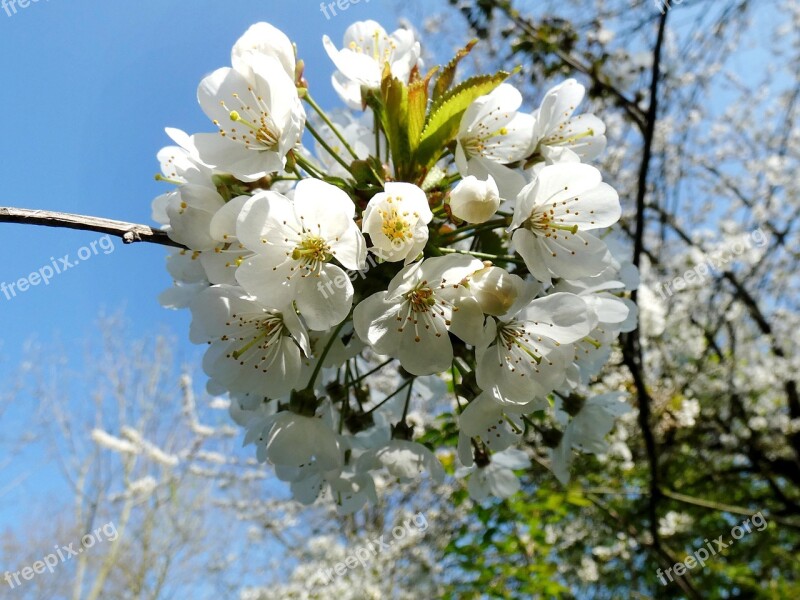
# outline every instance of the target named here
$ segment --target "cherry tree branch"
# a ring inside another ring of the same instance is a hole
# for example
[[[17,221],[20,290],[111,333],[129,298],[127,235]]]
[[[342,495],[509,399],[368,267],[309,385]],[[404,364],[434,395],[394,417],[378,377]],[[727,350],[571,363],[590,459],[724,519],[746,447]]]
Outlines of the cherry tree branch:
[[[0,207],[0,222],[15,223],[98,232],[119,237],[126,244],[144,242],[179,248],[186,247],[170,239],[166,233],[144,225],[91,216],[41,210],[35,210],[10,207]]]
[[[640,331],[638,327],[623,338],[623,361],[630,372],[636,389],[638,400],[638,422],[641,429],[650,468],[650,496],[648,506],[648,514],[653,546],[657,552],[665,551],[660,540],[658,516],[658,506],[662,496],[657,442],[650,423],[653,400],[649,392],[644,372],[644,362],[640,337]],[[633,264],[639,267],[644,248],[644,235],[646,227],[645,214],[649,175],[658,109],[661,57],[665,35],[668,11],[664,11],[659,20],[657,37],[653,51],[652,75],[649,92],[650,99],[645,122],[642,158],[638,178],[635,220]],[[631,296],[634,302],[638,302],[637,293],[634,289]],[[695,590],[686,590],[693,592],[690,597],[699,597]]]
[[[560,59],[563,63],[576,71],[588,76],[595,85],[612,95],[634,123],[640,131],[644,132],[647,126],[648,115],[644,113],[635,100],[627,97],[622,91],[612,84],[597,70],[577,56],[555,47],[551,52]],[[530,20],[525,18],[508,0],[494,0],[493,6],[504,13],[513,23],[533,39],[547,40],[547,35]]]

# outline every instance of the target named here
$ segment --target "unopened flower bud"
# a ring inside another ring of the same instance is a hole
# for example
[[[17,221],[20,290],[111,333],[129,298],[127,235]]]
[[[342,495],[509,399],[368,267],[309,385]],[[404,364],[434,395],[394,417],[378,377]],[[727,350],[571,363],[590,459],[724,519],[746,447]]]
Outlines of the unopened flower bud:
[[[514,279],[514,275],[510,274],[500,267],[491,266],[478,271],[471,276],[470,289],[485,314],[495,316],[501,316],[507,313],[518,297],[519,289]]]
[[[497,184],[489,174],[486,181],[482,181],[473,176],[466,177],[458,184],[451,194],[450,199],[450,208],[453,215],[459,219],[471,223],[482,223],[488,221],[497,211],[501,201]]]

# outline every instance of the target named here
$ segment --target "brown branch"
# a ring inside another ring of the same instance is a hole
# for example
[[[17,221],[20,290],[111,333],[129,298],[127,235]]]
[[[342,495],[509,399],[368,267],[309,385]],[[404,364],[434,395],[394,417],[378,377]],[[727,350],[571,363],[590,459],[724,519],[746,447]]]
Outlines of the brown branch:
[[[641,131],[645,130],[647,122],[646,116],[634,100],[630,99],[620,90],[611,83],[602,77],[596,69],[582,61],[579,57],[557,48],[551,51],[568,67],[589,77],[595,85],[615,97],[622,108]],[[502,12],[518,27],[534,39],[539,39],[545,41],[550,41],[542,31],[530,20],[526,18],[507,0],[495,0],[492,6]]]
[[[648,517],[654,548],[658,551],[663,551],[658,529],[658,504],[661,499],[660,472],[657,446],[651,424],[651,408],[653,400],[649,393],[644,375],[643,360],[639,327],[623,338],[623,360],[631,374],[638,397],[638,422],[642,433],[651,473]],[[633,262],[638,268],[644,249],[645,215],[648,180],[658,109],[658,97],[660,78],[660,62],[665,33],[668,10],[660,16],[657,37],[653,52],[653,68],[650,89],[650,100],[645,123],[642,158],[639,172],[635,221]],[[637,302],[637,295],[635,290],[632,294],[633,301]]]
[[[165,232],[153,229],[149,226],[97,217],[50,211],[24,209],[9,207],[0,207],[0,222],[15,223],[98,232],[119,237],[126,244],[144,242],[179,248],[186,247],[170,239]]]

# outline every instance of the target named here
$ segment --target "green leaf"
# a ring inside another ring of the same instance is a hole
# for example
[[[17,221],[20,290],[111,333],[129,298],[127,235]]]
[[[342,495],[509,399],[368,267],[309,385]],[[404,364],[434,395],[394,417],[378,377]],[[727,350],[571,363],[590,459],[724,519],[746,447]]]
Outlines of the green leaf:
[[[416,151],[425,125],[429,92],[429,84],[431,79],[438,69],[438,67],[430,70],[424,79],[419,79],[410,84],[408,91],[408,133],[410,148],[412,154]]]
[[[451,86],[453,83],[458,65],[462,59],[468,55],[474,46],[478,43],[478,39],[473,39],[463,48],[459,50],[455,56],[442,70],[434,85],[432,98],[436,100],[442,96]]]
[[[478,235],[477,250],[481,252],[498,255],[505,253],[503,244],[503,240],[495,231],[483,230]]]
[[[569,503],[577,506],[586,507],[592,506],[592,502],[583,495],[581,490],[577,489],[569,489],[566,496],[566,501]]]
[[[387,64],[384,74],[381,87],[381,93],[385,110],[382,116],[382,124],[388,139],[397,177],[402,180],[407,176],[411,158],[411,146],[409,138],[409,91],[406,85],[392,76]]]
[[[437,161],[442,150],[456,137],[462,116],[467,109],[476,99],[489,93],[495,89],[511,75],[502,71],[494,75],[484,75],[470,78],[447,92],[434,103],[430,110],[428,118],[420,139],[419,145],[415,158],[417,163],[424,167],[429,167]]]
[[[419,81],[414,83],[409,87],[408,96],[408,135],[411,145],[412,152],[415,150],[421,136],[425,121],[425,116],[427,105],[427,92],[424,81]]]

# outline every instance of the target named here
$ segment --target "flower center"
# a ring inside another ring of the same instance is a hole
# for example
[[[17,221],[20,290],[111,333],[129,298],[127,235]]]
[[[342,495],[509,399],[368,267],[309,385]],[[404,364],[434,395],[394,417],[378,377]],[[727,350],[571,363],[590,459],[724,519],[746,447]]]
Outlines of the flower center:
[[[230,350],[227,357],[239,362],[243,366],[248,362],[253,364],[254,368],[261,369],[265,372],[269,369],[276,355],[277,343],[284,334],[284,325],[281,315],[267,313],[255,315],[242,315],[232,314],[228,326],[236,325],[237,335],[231,336],[225,335],[221,339],[239,342],[241,346],[234,350]]]
[[[235,141],[243,143],[247,149],[275,151],[279,149],[281,135],[280,130],[271,116],[268,108],[262,97],[257,94],[251,86],[248,90],[251,97],[247,103],[236,93],[231,94],[235,103],[239,105],[238,108],[229,108],[225,101],[220,101],[221,106],[227,111],[232,122],[242,124],[243,128],[232,127],[228,130],[224,129],[218,120],[214,120],[214,124],[218,127],[221,135]]]
[[[513,355],[520,351],[531,358],[536,364],[540,364],[542,360],[542,356],[536,352],[532,338],[520,323],[516,321],[512,321],[498,329],[497,336],[498,348],[503,347]]]
[[[274,151],[278,149],[279,141],[279,135],[271,119],[267,121],[262,118],[261,126],[256,133],[256,140],[259,142],[269,150]]]
[[[245,146],[249,148],[252,143],[252,135],[257,144],[271,151],[276,151],[279,145],[280,137],[277,127],[272,119],[267,112],[263,111],[259,114],[254,115],[257,117],[256,124],[244,119],[238,111],[231,111],[230,116],[231,120],[235,122],[239,122],[251,129],[251,134],[241,134],[242,139],[245,143]]]
[[[415,342],[420,342],[423,334],[438,337],[446,334],[446,327],[451,326],[451,314],[458,311],[458,307],[441,297],[437,300],[433,289],[427,280],[423,280],[415,288],[404,295],[403,308],[396,318],[399,324],[398,330],[401,334],[409,324],[413,327]]]
[[[333,257],[330,251],[330,247],[324,239],[316,236],[308,236],[303,238],[299,244],[292,253],[292,259],[303,262],[304,264],[311,265],[330,261]]]
[[[373,59],[379,64],[383,64],[387,62],[392,62],[397,45],[395,41],[386,35],[382,36],[380,30],[374,30],[369,41],[365,38],[361,38],[358,43],[356,40],[350,42],[349,47],[352,51],[361,54],[371,54]]]
[[[492,131],[482,122],[477,125],[477,131],[468,137],[462,138],[461,143],[467,157],[482,156],[487,154],[487,142],[496,137],[508,135],[508,130],[505,126],[493,131]],[[492,111],[491,114],[498,111]]]
[[[432,289],[423,283],[422,286],[407,293],[406,298],[408,301],[413,312],[417,313],[428,312],[436,303],[435,295]]]
[[[556,220],[563,221],[563,218],[556,218],[554,209],[542,209],[533,213],[524,223],[524,227],[533,232],[538,232],[542,234],[546,237],[553,237],[557,238],[556,230],[567,231],[574,235],[578,230],[578,224],[568,225],[556,222]]]
[[[558,130],[558,131],[540,142],[540,145],[548,145],[552,146],[561,145],[566,146],[585,138],[595,136],[593,129],[589,129],[585,132],[574,135],[570,137],[565,137],[560,133],[564,125],[562,125]]]
[[[405,218],[410,214],[408,212],[401,214],[393,207],[386,210],[381,210],[380,213],[382,220],[382,232],[391,242],[410,240],[413,238],[410,225]]]

